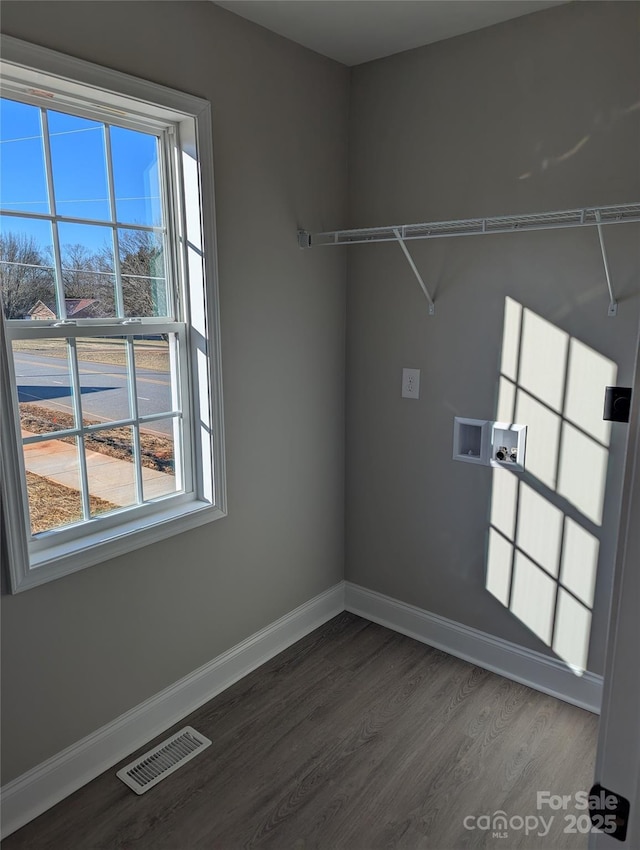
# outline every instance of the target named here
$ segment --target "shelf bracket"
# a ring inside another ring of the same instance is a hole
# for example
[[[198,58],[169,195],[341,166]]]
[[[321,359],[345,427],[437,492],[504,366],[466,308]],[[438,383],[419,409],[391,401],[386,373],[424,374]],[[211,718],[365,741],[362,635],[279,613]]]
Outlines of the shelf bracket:
[[[608,261],[604,240],[601,221],[601,215],[600,210],[596,210],[595,215],[599,240],[603,262],[610,301],[608,309],[608,317],[617,317],[617,302],[615,298],[612,286]]]
[[[414,262],[409,251],[406,246],[405,242],[401,235],[399,228],[394,228],[394,233],[399,245],[400,246],[428,301],[428,315],[432,316],[435,315],[435,304]]]

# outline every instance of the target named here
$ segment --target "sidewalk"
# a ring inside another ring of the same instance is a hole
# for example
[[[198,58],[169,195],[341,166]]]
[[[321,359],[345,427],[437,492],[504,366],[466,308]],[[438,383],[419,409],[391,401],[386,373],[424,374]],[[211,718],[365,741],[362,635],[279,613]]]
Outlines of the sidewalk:
[[[135,467],[131,462],[112,457],[92,450],[86,450],[88,480],[90,494],[118,506],[126,506],[135,504]],[[74,445],[55,439],[24,446],[25,469],[28,471],[74,490],[80,490],[80,472],[77,449]],[[143,494],[145,499],[152,499],[175,492],[175,477],[171,475],[142,466]],[[31,433],[23,430],[22,437],[34,436]]]

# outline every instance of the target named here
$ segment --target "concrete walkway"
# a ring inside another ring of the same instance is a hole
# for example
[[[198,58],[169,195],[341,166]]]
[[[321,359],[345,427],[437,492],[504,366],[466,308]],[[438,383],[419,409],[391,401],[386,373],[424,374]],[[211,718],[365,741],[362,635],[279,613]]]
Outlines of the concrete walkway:
[[[118,506],[126,506],[135,504],[135,468],[133,463],[91,450],[86,450],[86,457],[90,495],[100,498]],[[80,471],[77,448],[72,444],[53,439],[24,446],[25,469],[28,471],[74,490],[80,490]],[[144,499],[152,499],[175,492],[175,476],[144,467],[142,469]],[[34,435],[23,430],[22,437],[29,437]]]

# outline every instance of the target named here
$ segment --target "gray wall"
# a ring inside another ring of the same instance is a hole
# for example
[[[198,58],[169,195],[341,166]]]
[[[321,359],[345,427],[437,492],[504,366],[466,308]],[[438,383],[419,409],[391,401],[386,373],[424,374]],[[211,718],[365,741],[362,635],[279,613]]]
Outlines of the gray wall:
[[[351,74],[351,123],[348,129],[349,71],[204,2],[3,3],[3,29],[6,33],[209,98],[213,104],[230,515],[217,523],[2,601],[3,783],[101,726],[343,577],[345,251],[299,252],[293,239],[297,224],[316,230],[346,225],[347,132],[350,152],[350,225],[384,224],[623,202],[640,197],[637,3],[572,4],[357,68]],[[637,225],[606,231],[620,308],[617,320],[606,318],[606,292],[595,233],[590,230],[411,243],[425,280],[436,289],[437,316],[427,319],[426,305],[397,245],[349,248],[347,379],[347,579],[532,648],[553,652],[484,587],[492,489],[490,470],[450,461],[453,415],[495,418],[505,297],[516,300],[538,317],[617,364],[619,384],[630,383],[639,311]],[[612,428],[602,523],[586,519],[579,507],[528,470],[522,478],[540,499],[583,528],[600,544],[589,669],[601,671],[624,455],[625,426]],[[400,399],[401,367],[422,368],[421,398],[418,402]],[[532,460],[540,457],[541,428],[531,427]],[[564,374],[566,362],[546,362],[546,368]]]
[[[347,579],[530,648],[554,654],[543,639],[485,588],[493,476],[490,469],[451,461],[453,416],[496,419],[505,297],[509,297],[557,329],[531,356],[543,363],[551,385],[564,376],[567,361],[550,347],[560,330],[574,354],[571,392],[585,399],[582,383],[596,377],[597,352],[617,363],[619,384],[631,385],[638,323],[639,224],[605,230],[613,278],[620,302],[618,319],[607,318],[608,299],[596,232],[590,229],[408,243],[424,279],[436,292],[436,317],[428,318],[424,298],[397,244],[349,248],[347,372]],[[350,139],[350,226],[384,225],[631,202],[640,199],[639,3],[569,4],[355,68],[352,77]],[[588,669],[602,672],[627,426],[613,426],[606,472],[606,493],[602,523],[585,516],[579,505],[598,478],[564,417],[562,455],[573,458],[573,481],[563,489],[533,473],[544,463],[544,433],[538,423],[529,422],[530,468],[522,477],[540,510],[527,518],[529,545],[562,549],[567,571],[580,583],[586,566],[567,543],[565,516],[584,529],[599,554]],[[422,369],[420,401],[400,399],[402,366]],[[546,517],[565,528],[565,542],[549,543]],[[521,573],[519,608],[536,595]],[[579,369],[577,340],[593,350]],[[595,410],[602,404],[603,384],[592,386]],[[571,640],[572,617],[564,611],[564,638]]]
[[[218,522],[2,601],[3,783],[101,726],[343,578],[344,532],[344,359],[346,258],[335,252],[302,253],[296,245],[296,226],[319,229],[345,225],[349,71],[206,2],[2,3],[3,32],[206,98],[212,102],[218,225],[229,515]]]

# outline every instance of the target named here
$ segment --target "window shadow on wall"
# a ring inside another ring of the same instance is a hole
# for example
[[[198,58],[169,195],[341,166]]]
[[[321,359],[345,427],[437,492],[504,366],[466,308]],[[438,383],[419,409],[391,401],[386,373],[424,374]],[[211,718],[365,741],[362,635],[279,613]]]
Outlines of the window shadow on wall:
[[[528,425],[525,473],[518,475],[501,468],[493,470],[493,475],[486,569],[486,589],[580,676],[587,666],[609,453],[610,423],[602,420],[603,387],[616,383],[617,364],[509,297],[505,306],[502,354],[496,420]]]

